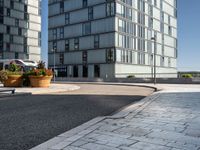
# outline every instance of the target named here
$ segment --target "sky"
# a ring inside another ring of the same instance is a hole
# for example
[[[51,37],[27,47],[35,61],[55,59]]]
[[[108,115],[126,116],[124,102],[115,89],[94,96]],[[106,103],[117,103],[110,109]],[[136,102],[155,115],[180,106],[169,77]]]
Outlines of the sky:
[[[177,62],[178,70],[185,71],[200,71],[200,0],[177,0],[178,2],[178,60]],[[48,0],[42,0],[42,59],[46,61],[47,61],[47,57],[48,41],[47,43],[48,37]]]

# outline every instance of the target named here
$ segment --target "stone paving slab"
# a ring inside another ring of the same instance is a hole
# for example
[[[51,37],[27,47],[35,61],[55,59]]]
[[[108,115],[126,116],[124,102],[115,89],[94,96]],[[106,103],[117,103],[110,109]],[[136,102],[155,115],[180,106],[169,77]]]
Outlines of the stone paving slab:
[[[46,146],[49,141],[37,147],[30,149],[33,150],[38,150],[38,148],[46,150],[200,150],[200,93],[197,88],[194,93],[191,91],[187,93],[178,90],[175,92],[169,93],[163,92],[159,92],[152,95],[135,104],[132,105],[124,109],[120,112],[114,115],[95,119],[92,121],[58,136],[59,140],[55,140],[48,146]]]

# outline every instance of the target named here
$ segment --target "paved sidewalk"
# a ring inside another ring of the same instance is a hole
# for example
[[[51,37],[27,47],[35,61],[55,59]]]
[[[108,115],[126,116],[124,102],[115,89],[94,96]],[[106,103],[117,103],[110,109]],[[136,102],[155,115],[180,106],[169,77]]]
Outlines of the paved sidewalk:
[[[157,93],[135,104],[130,106],[113,116],[104,117],[100,117],[90,121],[74,129],[60,135],[32,149],[33,150],[105,150],[200,150],[200,89],[197,85],[191,88],[187,93],[187,85],[180,85],[178,86],[171,85],[165,86],[165,90]]]

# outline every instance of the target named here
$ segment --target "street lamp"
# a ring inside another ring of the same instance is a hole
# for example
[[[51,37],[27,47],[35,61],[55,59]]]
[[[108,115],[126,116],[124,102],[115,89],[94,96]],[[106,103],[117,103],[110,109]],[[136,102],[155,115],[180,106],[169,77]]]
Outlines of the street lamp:
[[[150,39],[154,41],[154,84],[156,84],[156,58],[157,44],[156,46],[157,36],[155,32],[154,37],[153,37]]]
[[[54,68],[53,66],[54,70],[53,79],[55,83],[55,55],[56,49],[53,48],[52,50],[53,54],[53,58]]]

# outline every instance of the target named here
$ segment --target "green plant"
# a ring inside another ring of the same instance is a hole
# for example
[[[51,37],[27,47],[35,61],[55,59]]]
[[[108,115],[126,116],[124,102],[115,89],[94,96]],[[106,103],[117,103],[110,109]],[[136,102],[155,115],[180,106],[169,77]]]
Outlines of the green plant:
[[[38,65],[37,69],[45,69],[45,62],[41,61],[38,63]]]
[[[191,78],[194,77],[190,74],[184,74],[183,73],[182,78]]]
[[[135,75],[130,75],[128,76],[126,77],[128,78],[135,78]]]
[[[2,70],[1,72],[0,70],[0,82],[2,82],[2,83],[9,78],[8,77],[8,76],[6,71]]]
[[[8,71],[13,72],[20,72],[21,71],[21,67],[18,65],[14,63],[11,63],[8,68]]]

